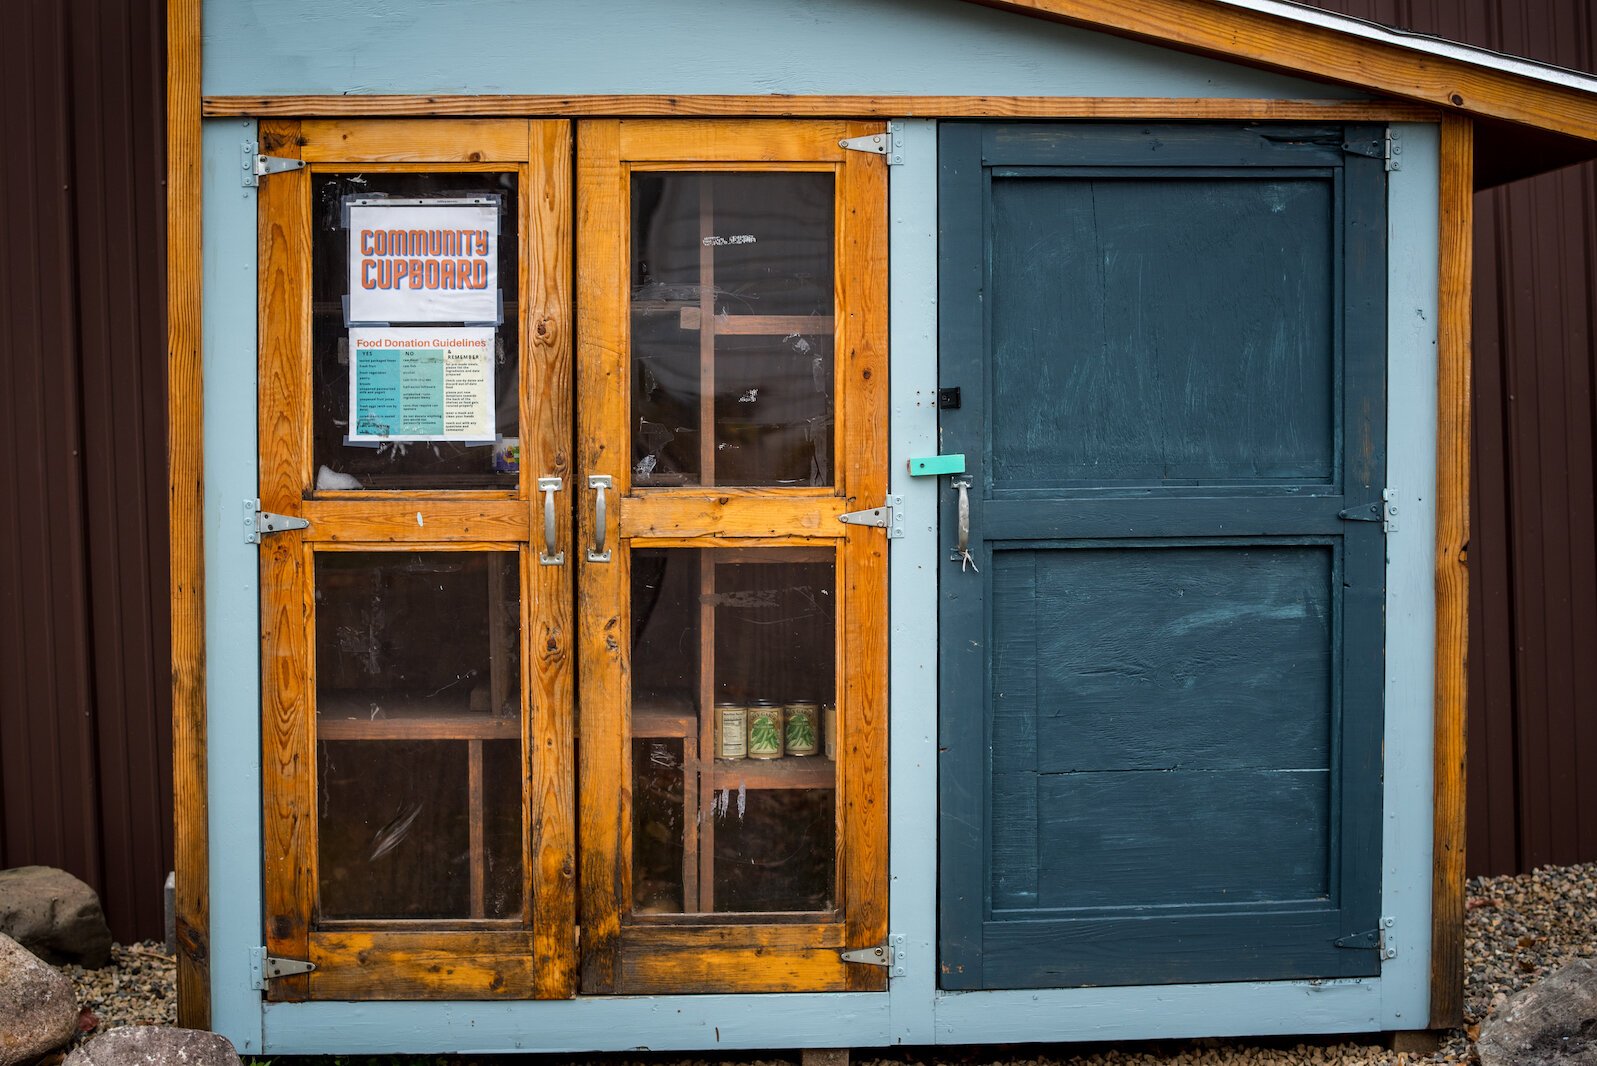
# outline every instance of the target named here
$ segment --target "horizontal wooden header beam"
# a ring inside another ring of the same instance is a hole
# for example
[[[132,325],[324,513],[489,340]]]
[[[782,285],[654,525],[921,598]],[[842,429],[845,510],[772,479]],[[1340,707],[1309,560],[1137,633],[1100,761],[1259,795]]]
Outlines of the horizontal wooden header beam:
[[[205,117],[348,117],[577,116],[897,117],[1303,120],[1354,121],[1437,121],[1441,113],[1438,108],[1399,101],[1293,100],[1226,98],[1153,98],[857,95],[805,96],[764,94],[760,95],[380,95],[214,96],[203,99]]]
[[[1484,115],[1597,141],[1597,93],[1386,41],[1369,39],[1332,28],[1204,0],[1061,0],[973,0],[983,6],[1064,22],[1147,42],[1306,77],[1319,78],[1441,107],[1454,113]]]

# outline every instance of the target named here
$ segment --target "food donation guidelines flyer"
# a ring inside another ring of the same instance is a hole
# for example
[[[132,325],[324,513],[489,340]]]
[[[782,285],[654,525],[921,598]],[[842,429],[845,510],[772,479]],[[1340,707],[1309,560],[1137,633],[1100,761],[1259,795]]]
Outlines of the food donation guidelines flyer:
[[[429,328],[362,328],[350,330],[350,386],[349,441],[354,442],[415,441],[492,442],[495,438],[495,414],[493,400],[495,332],[492,328],[433,327]]]
[[[431,322],[496,324],[500,319],[498,265],[499,241],[499,210],[497,202],[459,204],[448,201],[397,201],[389,203],[358,200],[348,203],[349,265],[347,321],[351,324],[385,324]]]

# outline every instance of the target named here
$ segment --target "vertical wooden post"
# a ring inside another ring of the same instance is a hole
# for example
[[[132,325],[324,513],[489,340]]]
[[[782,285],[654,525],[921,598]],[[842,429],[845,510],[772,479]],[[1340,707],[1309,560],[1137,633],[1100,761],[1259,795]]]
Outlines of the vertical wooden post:
[[[167,239],[168,447],[176,930],[178,1022],[185,1027],[207,1029],[210,1023],[208,866],[204,612],[203,512],[204,508],[201,336],[201,0],[169,0],[167,11]]]
[[[1435,572],[1436,613],[1434,803],[1430,1027],[1447,1028],[1461,1024],[1463,1003],[1463,945],[1465,894],[1465,717],[1466,713],[1471,365],[1471,303],[1473,172],[1473,124],[1469,118],[1445,116],[1441,126],[1440,179],[1440,279],[1438,337],[1438,419]]]

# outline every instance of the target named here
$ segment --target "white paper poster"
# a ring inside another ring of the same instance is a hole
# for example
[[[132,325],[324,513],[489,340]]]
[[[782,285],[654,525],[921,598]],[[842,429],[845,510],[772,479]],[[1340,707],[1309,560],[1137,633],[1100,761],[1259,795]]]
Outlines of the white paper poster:
[[[499,319],[499,281],[497,273],[499,208],[497,202],[473,203],[416,200],[354,201],[348,204],[349,259],[348,322],[369,324],[424,322],[497,323]]]
[[[350,331],[349,441],[354,442],[418,441],[492,442],[495,438],[494,382],[495,332],[492,328],[359,328]]]

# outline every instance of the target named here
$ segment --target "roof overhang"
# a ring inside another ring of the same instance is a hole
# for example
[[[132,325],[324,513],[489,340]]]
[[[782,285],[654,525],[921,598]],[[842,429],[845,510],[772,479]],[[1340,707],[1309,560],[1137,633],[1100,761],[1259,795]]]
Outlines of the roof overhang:
[[[1355,87],[1386,97],[1424,103],[1476,119],[1476,188],[1485,188],[1597,157],[1597,77],[1434,37],[1405,32],[1282,0],[971,0],[985,6],[1073,24],[1142,41],[1289,74]]]

